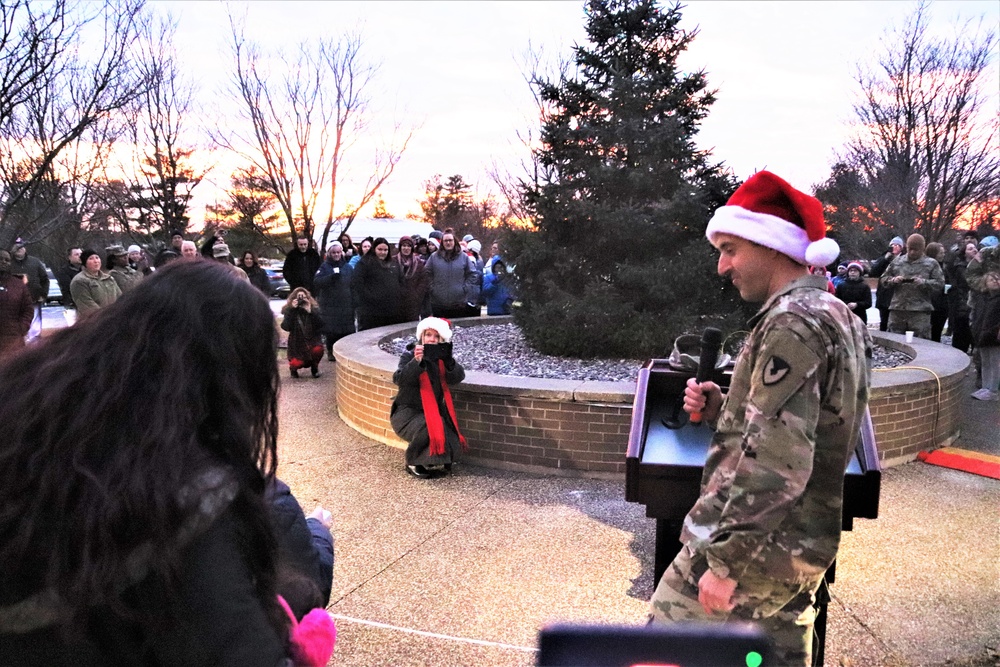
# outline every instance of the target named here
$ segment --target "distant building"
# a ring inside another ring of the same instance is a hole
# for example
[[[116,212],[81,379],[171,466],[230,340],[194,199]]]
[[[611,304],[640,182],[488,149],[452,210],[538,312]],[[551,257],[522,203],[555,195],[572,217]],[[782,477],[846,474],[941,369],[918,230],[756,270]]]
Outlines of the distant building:
[[[409,219],[363,217],[359,216],[348,226],[347,233],[355,244],[369,236],[375,238],[382,237],[395,246],[401,237],[418,234],[425,238],[435,229],[431,224]],[[343,227],[343,223],[335,223],[332,227],[328,239],[328,243],[335,241],[341,234]],[[320,238],[316,241],[321,240],[322,232],[322,226],[317,231]]]

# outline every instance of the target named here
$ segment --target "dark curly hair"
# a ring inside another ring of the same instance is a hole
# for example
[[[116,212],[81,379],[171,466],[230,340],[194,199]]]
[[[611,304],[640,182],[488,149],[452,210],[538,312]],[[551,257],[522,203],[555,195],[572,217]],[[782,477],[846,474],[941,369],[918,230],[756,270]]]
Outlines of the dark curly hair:
[[[236,480],[239,490],[230,507],[238,520],[241,545],[261,603],[276,629],[284,633],[284,617],[275,600],[276,545],[263,497],[266,480],[274,475],[277,464],[277,396],[276,333],[268,303],[261,293],[216,262],[192,261],[166,265],[109,306],[13,356],[0,365],[0,510],[0,593],[15,600],[48,588],[56,591],[78,625],[89,609],[106,604],[119,614],[138,614],[120,593],[128,558],[143,545],[153,545],[149,574],[167,583],[177,574],[183,553],[176,534],[191,512],[180,501],[181,490],[199,473],[221,466]]]

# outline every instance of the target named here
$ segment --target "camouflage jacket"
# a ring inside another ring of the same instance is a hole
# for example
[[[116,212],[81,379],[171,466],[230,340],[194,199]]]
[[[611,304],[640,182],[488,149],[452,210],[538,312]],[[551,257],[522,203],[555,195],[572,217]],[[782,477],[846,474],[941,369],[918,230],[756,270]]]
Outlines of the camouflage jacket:
[[[904,282],[895,285],[890,310],[923,311],[929,312],[934,310],[932,299],[945,288],[944,274],[939,263],[930,257],[924,256],[911,262],[905,253],[901,253],[888,267],[880,280],[880,284],[890,285],[893,277],[900,276],[904,277]],[[920,284],[912,281],[917,278],[921,279]]]
[[[680,540],[693,551],[705,555],[712,570],[720,577],[765,579],[793,582],[816,581],[834,560],[840,541],[844,474],[855,447],[868,398],[872,342],[865,325],[835,296],[828,294],[824,277],[807,276],[794,280],[769,299],[751,321],[752,332],[737,360],[730,388],[724,400],[704,469],[699,499],[685,519]]]
[[[981,260],[971,260],[967,267],[965,276],[970,289],[976,292],[984,292],[988,291],[986,283],[984,279],[987,274],[995,273],[1000,277],[1000,246],[980,250],[980,256]]]

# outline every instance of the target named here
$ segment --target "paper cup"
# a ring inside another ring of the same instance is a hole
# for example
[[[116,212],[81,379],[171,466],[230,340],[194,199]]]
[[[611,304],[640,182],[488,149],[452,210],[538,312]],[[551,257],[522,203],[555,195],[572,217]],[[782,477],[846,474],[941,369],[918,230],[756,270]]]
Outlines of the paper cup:
[[[912,331],[906,331],[905,334],[905,340],[908,344],[909,343],[913,342],[914,338],[914,332]]]

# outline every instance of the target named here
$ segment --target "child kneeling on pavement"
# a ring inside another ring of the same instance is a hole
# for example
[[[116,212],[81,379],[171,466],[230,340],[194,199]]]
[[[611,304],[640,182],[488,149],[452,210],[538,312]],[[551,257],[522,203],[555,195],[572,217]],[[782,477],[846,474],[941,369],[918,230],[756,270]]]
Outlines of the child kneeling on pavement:
[[[452,356],[452,332],[449,320],[429,316],[418,323],[417,330],[417,341],[409,345],[401,357],[392,381],[400,388],[391,408],[390,421],[396,434],[408,442],[405,457],[407,473],[423,479],[449,474],[461,451],[467,450],[467,444],[459,429],[449,386],[460,383],[465,377],[464,369]]]

